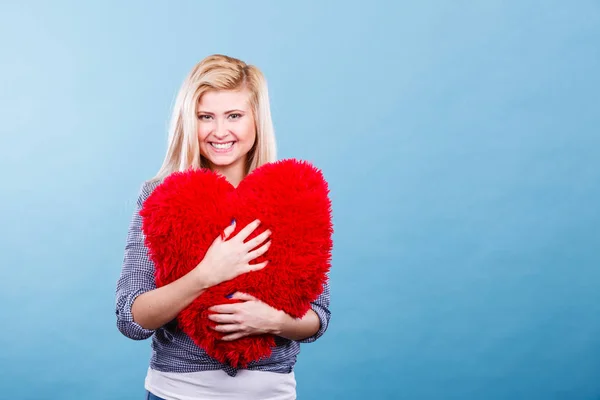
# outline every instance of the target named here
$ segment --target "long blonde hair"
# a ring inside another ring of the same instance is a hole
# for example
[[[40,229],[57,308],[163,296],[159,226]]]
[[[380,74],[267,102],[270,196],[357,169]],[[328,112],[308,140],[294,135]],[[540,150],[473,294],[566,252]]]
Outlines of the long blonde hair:
[[[162,165],[157,174],[151,181],[162,180],[173,172],[209,167],[201,155],[197,131],[197,106],[202,95],[206,92],[212,90],[236,90],[247,89],[250,93],[250,104],[252,108],[255,121],[256,141],[247,156],[246,174],[266,163],[276,161],[276,145],[270,109],[270,104],[266,79],[259,69],[238,59],[224,55],[215,54],[205,58],[195,65],[185,79],[179,91],[174,104],[169,129],[168,148]]]

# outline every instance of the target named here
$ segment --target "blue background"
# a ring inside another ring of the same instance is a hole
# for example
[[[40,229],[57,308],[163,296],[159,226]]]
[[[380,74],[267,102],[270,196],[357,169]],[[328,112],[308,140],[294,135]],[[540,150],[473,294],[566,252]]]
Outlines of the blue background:
[[[303,347],[297,366],[298,392],[301,399],[596,399],[600,398],[600,5],[597,1],[519,1],[325,2],[164,1],[42,2],[25,1],[2,3],[0,15],[0,66],[1,266],[0,394],[6,399],[134,399],[143,397],[143,380],[150,356],[149,341],[134,342],[121,335],[115,327],[114,292],[123,254],[126,231],[142,181],[156,173],[166,150],[166,130],[172,101],[184,76],[195,63],[212,52],[229,54],[261,67],[268,79],[280,156],[306,158],[321,167],[330,183],[336,227],[330,329],[320,341]]]

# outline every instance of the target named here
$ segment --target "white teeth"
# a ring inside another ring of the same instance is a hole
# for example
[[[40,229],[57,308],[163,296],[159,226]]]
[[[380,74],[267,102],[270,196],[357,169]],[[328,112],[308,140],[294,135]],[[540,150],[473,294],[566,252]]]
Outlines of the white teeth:
[[[233,144],[233,142],[230,142],[226,143],[211,143],[212,146],[218,149],[225,149],[230,148]]]

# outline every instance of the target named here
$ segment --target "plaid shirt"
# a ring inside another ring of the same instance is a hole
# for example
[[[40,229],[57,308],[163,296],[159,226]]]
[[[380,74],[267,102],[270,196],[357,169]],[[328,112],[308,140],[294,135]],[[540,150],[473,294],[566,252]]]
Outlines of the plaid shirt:
[[[137,201],[137,206],[130,224],[126,242],[122,270],[116,286],[116,310],[117,326],[120,332],[127,337],[136,340],[142,340],[152,337],[152,355],[149,367],[164,372],[192,372],[221,369],[231,376],[236,376],[237,369],[219,362],[207,355],[205,351],[195,344],[182,330],[178,329],[175,320],[155,330],[145,329],[133,321],[131,309],[134,300],[141,294],[156,288],[154,276],[154,264],[149,258],[142,230],[142,221],[139,212],[144,202],[159,183],[144,182]],[[312,308],[320,318],[320,328],[315,335],[300,341],[294,341],[276,336],[276,345],[270,357],[250,363],[246,369],[287,373],[291,372],[300,351],[300,343],[313,342],[323,335],[327,328],[330,318],[329,304],[330,300],[329,285],[326,281],[322,294],[312,303]]]

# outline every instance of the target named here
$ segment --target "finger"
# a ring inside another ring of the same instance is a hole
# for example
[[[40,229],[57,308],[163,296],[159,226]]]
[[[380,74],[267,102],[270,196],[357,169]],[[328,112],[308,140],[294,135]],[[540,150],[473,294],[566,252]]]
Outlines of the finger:
[[[225,324],[230,324],[239,322],[236,315],[234,314],[212,314],[208,316],[209,319],[215,322]]]
[[[235,220],[233,220],[231,224],[223,230],[222,234],[221,235],[222,240],[227,240],[232,233],[233,232],[234,232],[236,224]]]
[[[248,335],[247,333],[243,332],[238,332],[236,333],[230,334],[225,336],[221,338],[221,340],[226,341],[231,341],[239,339]]]
[[[246,293],[240,292],[236,292],[232,297],[233,299],[237,299],[247,301],[255,301],[258,300],[254,297]]]
[[[261,222],[257,219],[245,226],[236,236],[241,242],[244,242],[251,233],[259,226]]]
[[[269,248],[270,247],[272,242],[270,240],[257,249],[252,251],[248,253],[246,259],[249,261],[253,260],[266,253]]]
[[[246,268],[246,272],[258,271],[266,267],[269,262],[270,261],[264,261],[264,262],[257,264],[248,264]]]
[[[238,309],[238,305],[239,304],[236,303],[232,304],[222,304],[210,307],[207,311],[213,312],[219,314],[231,314],[235,313]]]
[[[271,231],[270,230],[266,230],[254,238],[246,242],[246,247],[248,251],[253,249],[260,245],[261,244],[271,235]]]
[[[241,325],[232,323],[230,324],[226,324],[218,325],[212,328],[213,330],[224,333],[236,333],[242,331],[242,329]]]

